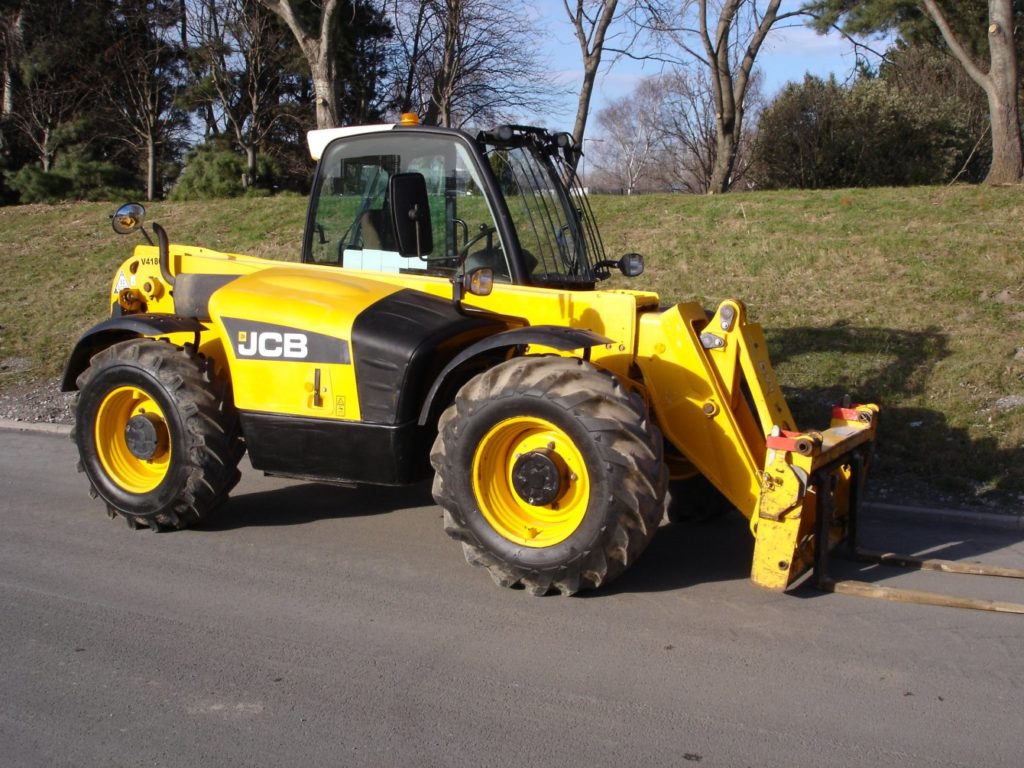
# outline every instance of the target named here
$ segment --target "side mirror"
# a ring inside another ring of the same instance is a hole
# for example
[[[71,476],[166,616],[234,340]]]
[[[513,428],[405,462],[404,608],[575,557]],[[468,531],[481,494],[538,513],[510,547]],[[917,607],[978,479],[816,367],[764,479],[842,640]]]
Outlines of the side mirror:
[[[493,269],[482,267],[454,277],[452,281],[453,292],[452,298],[457,310],[464,313],[461,303],[467,294],[478,296],[489,296],[493,289]]]
[[[463,277],[465,284],[465,289],[469,294],[479,296],[486,296],[490,295],[493,289],[494,279],[494,274],[491,268],[482,267],[471,271],[469,274]]]
[[[644,260],[642,255],[638,253],[633,252],[623,255],[618,261],[608,260],[599,262],[594,265],[594,269],[618,268],[623,275],[630,278],[640,276],[644,271]]]
[[[141,226],[145,216],[145,208],[141,204],[135,203],[126,203],[117,209],[111,217],[111,222],[113,230],[118,234],[129,234],[137,229]]]
[[[643,256],[638,253],[632,252],[622,256],[616,264],[625,277],[636,277],[642,274],[645,268]]]
[[[388,199],[392,227],[398,252],[404,257],[421,257],[433,252],[432,228],[428,196],[424,176],[418,173],[400,173],[392,176],[388,183]]]

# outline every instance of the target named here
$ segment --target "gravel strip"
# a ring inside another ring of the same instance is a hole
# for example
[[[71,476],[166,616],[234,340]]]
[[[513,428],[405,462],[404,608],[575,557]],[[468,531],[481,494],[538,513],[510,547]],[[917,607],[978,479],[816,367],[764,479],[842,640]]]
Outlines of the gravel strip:
[[[0,418],[13,421],[59,424],[72,424],[76,393],[61,393],[59,379],[53,378],[47,380],[14,384],[7,386],[0,385]]]

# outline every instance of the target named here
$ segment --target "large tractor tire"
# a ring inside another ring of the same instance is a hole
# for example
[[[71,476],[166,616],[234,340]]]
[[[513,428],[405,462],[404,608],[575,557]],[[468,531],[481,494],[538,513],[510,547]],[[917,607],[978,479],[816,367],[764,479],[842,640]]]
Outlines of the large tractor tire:
[[[430,459],[436,472],[433,489],[434,499],[443,507],[446,533],[461,542],[468,563],[486,568],[497,584],[508,587],[520,586],[538,596],[555,590],[566,596],[607,583],[630,567],[650,542],[663,516],[667,500],[667,479],[661,432],[648,420],[642,399],[630,395],[615,378],[578,359],[551,357],[522,357],[506,361],[468,381],[442,416]]]
[[[244,452],[237,417],[226,386],[212,377],[211,363],[190,350],[147,339],[135,339],[118,343],[96,354],[76,381],[79,389],[75,428],[72,435],[80,453],[79,469],[89,477],[93,493],[105,501],[110,517],[123,516],[131,527],[148,527],[154,530],[184,528],[192,525],[222,504],[240,477],[237,465]]]

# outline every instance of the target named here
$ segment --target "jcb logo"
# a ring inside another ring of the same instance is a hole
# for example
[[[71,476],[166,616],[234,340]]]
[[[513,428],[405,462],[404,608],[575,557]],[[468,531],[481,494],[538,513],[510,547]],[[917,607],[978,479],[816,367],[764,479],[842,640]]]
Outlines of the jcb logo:
[[[304,359],[308,356],[308,340],[305,334],[288,332],[284,333],[273,331],[241,331],[238,335],[237,351],[239,356],[246,357]]]
[[[301,328],[266,323],[245,319],[226,317],[222,319],[227,339],[231,340],[237,359],[277,361],[303,361],[307,363],[350,364],[349,342],[345,339],[330,336]]]

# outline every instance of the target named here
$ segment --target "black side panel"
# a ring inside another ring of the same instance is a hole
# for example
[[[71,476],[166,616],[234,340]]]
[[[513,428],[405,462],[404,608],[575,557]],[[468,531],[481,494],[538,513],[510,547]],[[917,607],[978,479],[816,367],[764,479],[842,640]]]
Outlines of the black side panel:
[[[239,275],[189,274],[179,274],[176,278],[173,289],[174,304],[176,314],[187,317],[194,317],[203,321],[210,321],[208,304],[210,298],[215,291],[236,279]]]
[[[450,301],[412,290],[402,290],[374,304],[358,316],[353,325],[352,344],[361,417],[363,421],[379,424],[396,424],[417,420],[421,403],[434,380],[449,361],[463,348],[477,339],[505,330],[506,325],[497,319],[462,316]]]
[[[239,415],[252,467],[269,473],[326,481],[343,481],[385,485],[398,485],[411,483],[429,477],[429,443],[433,436],[412,422],[396,426],[374,425],[357,422],[344,422],[244,412]]]

